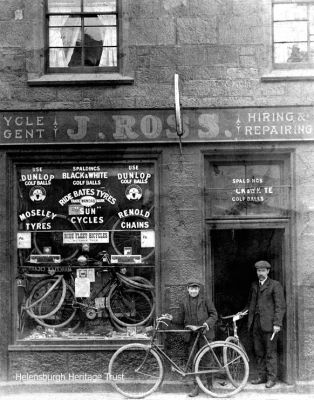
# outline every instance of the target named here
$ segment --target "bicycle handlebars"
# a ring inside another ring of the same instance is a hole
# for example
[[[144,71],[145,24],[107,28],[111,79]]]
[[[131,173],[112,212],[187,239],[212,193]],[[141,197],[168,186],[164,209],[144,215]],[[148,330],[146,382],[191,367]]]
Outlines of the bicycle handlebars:
[[[233,321],[236,321],[242,318],[248,314],[248,310],[244,310],[246,311],[241,312],[243,311],[238,312],[238,313],[226,316],[222,316],[219,318],[224,319],[228,319],[232,318]]]

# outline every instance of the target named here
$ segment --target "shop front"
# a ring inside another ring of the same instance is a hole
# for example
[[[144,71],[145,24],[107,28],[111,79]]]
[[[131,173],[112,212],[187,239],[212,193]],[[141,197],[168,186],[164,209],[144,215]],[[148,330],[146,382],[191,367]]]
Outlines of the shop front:
[[[272,277],[279,280],[284,288],[288,306],[280,344],[280,379],[290,383],[305,374],[297,360],[307,352],[301,341],[308,328],[298,296],[305,291],[300,282],[305,271],[300,266],[297,243],[302,247],[303,217],[294,212],[301,206],[296,197],[302,186],[297,177],[303,167],[299,162],[312,147],[314,134],[312,109],[296,108],[187,109],[183,111],[182,154],[180,150],[173,110],[133,110],[3,111],[1,119],[1,136],[3,199],[2,213],[5,217],[2,233],[7,239],[2,241],[2,285],[1,316],[8,323],[1,328],[2,376],[9,381],[21,381],[23,376],[39,376],[42,372],[55,376],[61,373],[68,379],[75,375],[97,376],[104,379],[112,351],[127,342],[148,340],[147,327],[152,324],[155,316],[165,311],[177,312],[178,304],[184,293],[186,280],[192,275],[203,281],[206,295],[211,296],[220,315],[227,315],[238,311],[245,306],[251,282],[254,278],[253,263],[260,259],[267,259],[272,265]],[[241,335],[250,352],[247,332],[242,328]],[[303,257],[311,258],[311,248],[303,251]],[[217,337],[222,334],[217,327]]]

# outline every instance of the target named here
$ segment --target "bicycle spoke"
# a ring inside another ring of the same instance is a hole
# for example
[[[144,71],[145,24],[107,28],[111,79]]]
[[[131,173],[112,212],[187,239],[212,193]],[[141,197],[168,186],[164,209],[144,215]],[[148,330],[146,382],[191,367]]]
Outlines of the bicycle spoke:
[[[115,389],[127,397],[134,398],[141,398],[151,393],[157,389],[161,382],[163,377],[163,367],[161,359],[155,352],[150,350],[144,344],[131,344],[122,347],[112,357],[109,364],[109,373],[111,378],[111,382]]]
[[[195,370],[198,374],[196,379],[199,385],[204,392],[215,397],[227,397],[233,395],[241,390],[247,382],[249,370],[247,359],[242,350],[235,345],[223,342],[213,342],[210,346],[204,347],[198,356],[195,362]]]
[[[113,291],[110,295],[110,299],[109,308],[110,314],[115,321],[119,324],[123,326],[131,326],[142,325],[148,321],[153,314],[154,306],[151,302],[149,298],[146,294],[135,289],[125,289],[124,287],[123,291],[119,289]]]

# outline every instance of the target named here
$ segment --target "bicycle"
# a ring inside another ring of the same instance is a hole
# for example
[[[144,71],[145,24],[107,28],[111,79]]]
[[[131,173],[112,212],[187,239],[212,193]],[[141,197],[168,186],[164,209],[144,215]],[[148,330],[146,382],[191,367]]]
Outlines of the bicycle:
[[[230,331],[231,329],[228,323],[226,326],[226,329],[228,333],[227,339],[226,337],[225,342],[232,343],[239,347],[243,352],[248,362],[249,362],[249,358],[245,349],[239,338],[238,333],[237,321],[242,318],[248,314],[248,310],[247,310],[243,312],[239,312],[236,314],[225,316],[224,317],[220,316],[221,320],[232,319],[232,323],[233,335],[230,335]],[[232,382],[235,387],[237,386],[237,381],[233,379],[233,376],[231,372],[227,369],[227,373],[231,382]],[[225,363],[230,357],[230,354],[227,353],[231,350],[225,348],[223,354]]]
[[[26,299],[23,310],[39,324],[46,327],[60,328],[67,326],[75,317],[79,309],[84,312],[88,319],[95,319],[99,312],[107,310],[110,320],[115,327],[137,326],[146,324],[151,318],[154,312],[155,306],[154,287],[148,280],[142,277],[127,277],[115,270],[115,267],[108,267],[102,268],[102,272],[109,272],[110,277],[105,284],[101,286],[99,290],[94,291],[89,298],[76,298],[75,296],[73,276],[71,274],[65,275],[46,276],[35,284],[26,295]]]
[[[163,315],[156,319],[156,327],[153,331],[149,344],[137,343],[124,345],[114,353],[109,362],[108,375],[112,386],[120,393],[126,397],[133,398],[142,398],[155,392],[161,385],[165,374],[164,365],[165,360],[169,362],[173,371],[177,372],[183,377],[195,377],[198,385],[202,391],[214,397],[230,397],[243,389],[247,382],[249,374],[249,367],[247,358],[239,347],[230,342],[220,341],[209,342],[205,334],[206,326],[189,327],[197,334],[184,369],[177,365],[173,360],[156,342],[157,333],[173,332],[187,332],[187,330],[174,330],[160,329],[161,324],[169,325],[164,321],[172,318],[168,315]],[[193,358],[193,353],[201,336],[206,343]],[[225,362],[224,349],[228,349],[228,360]],[[231,373],[233,381],[237,383],[236,387],[229,377]],[[192,361],[192,373],[188,371]]]
[[[237,321],[241,319],[248,314],[248,310],[247,310],[243,312],[238,312],[238,313],[226,316],[220,316],[220,320],[232,319],[232,329],[228,323],[225,326],[228,335],[225,341],[233,343],[242,349],[246,356],[249,362],[249,358],[246,352],[245,348],[241,342],[239,336],[238,337],[238,332]],[[233,331],[233,335],[230,334],[231,328]]]

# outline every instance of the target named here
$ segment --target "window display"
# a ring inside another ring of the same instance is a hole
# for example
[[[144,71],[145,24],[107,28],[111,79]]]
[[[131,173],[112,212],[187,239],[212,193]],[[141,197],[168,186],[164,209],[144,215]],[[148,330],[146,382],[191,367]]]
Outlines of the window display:
[[[145,326],[150,323],[155,311],[155,244],[154,163],[111,162],[107,163],[24,165],[17,167],[18,195],[17,238],[18,272],[17,276],[18,296],[18,340],[35,340],[106,339],[145,335]]]

